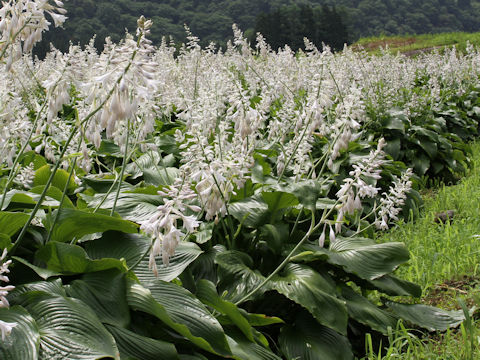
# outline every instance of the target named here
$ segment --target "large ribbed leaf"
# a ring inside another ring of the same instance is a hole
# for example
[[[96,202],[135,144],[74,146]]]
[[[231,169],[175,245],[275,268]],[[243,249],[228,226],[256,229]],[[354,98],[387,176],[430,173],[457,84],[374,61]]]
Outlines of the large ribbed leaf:
[[[73,178],[69,178],[69,173],[62,169],[57,169],[53,178],[51,185],[56,187],[62,191],[63,191],[68,182],[67,188],[68,192],[72,192],[77,186]],[[45,165],[36,170],[33,183],[35,187],[36,186],[46,185],[47,182],[52,172],[49,165]]]
[[[420,297],[422,293],[422,290],[420,286],[414,283],[403,280],[391,275],[386,275],[382,277],[375,280],[370,281],[370,283],[380,290],[389,295],[394,296],[409,296]]]
[[[171,167],[173,157],[171,154],[164,159],[162,159],[159,153],[154,151],[149,151],[141,156],[133,162],[127,165],[126,171],[131,174],[133,179],[143,175],[144,180],[146,184],[151,184],[156,186],[172,184],[178,175],[178,168]]]
[[[235,303],[261,283],[264,279],[263,275],[258,271],[250,269],[254,262],[248,254],[239,251],[235,251],[226,251],[216,254],[215,261],[219,267],[219,271],[218,272],[220,281],[218,286],[221,293],[222,292],[226,291],[225,298],[229,301]],[[266,285],[255,294],[259,296],[266,291]]]
[[[155,284],[150,284],[148,289],[131,280],[128,289],[127,297],[129,304],[133,309],[142,311],[152,315],[158,318],[168,326],[191,341],[195,345],[209,352],[226,356],[231,355],[227,340],[222,328],[216,319],[212,316],[201,302],[185,289],[177,285],[158,280]]]
[[[158,212],[157,207],[163,203],[162,199],[159,195],[155,195],[139,193],[131,193],[121,192],[118,199],[115,210],[123,219],[132,221],[138,223],[149,220],[152,216]],[[89,207],[94,208],[101,204],[101,208],[109,210],[113,207],[113,203],[115,199],[116,193],[114,192],[110,192],[104,201],[105,194],[96,194],[93,196],[89,196],[82,194],[80,195],[82,199],[86,201]]]
[[[167,342],[142,336],[126,329],[107,324],[106,327],[110,333],[114,336],[115,340],[120,351],[121,359],[160,360],[158,359],[167,360],[174,360],[179,359],[174,345]]]
[[[102,323],[106,323],[122,327],[127,327],[130,321],[130,312],[126,298],[126,289],[125,274],[115,269],[86,274],[82,278],[82,280],[76,280],[71,283],[68,289],[68,295],[81,300],[93,310]]]
[[[256,195],[256,196],[244,199],[230,204],[229,207],[229,213],[239,221],[245,226],[250,227],[257,227],[262,225],[267,222],[269,216],[268,205],[261,196]]]
[[[331,245],[330,249],[326,249],[313,245],[308,245],[304,247],[306,251],[293,258],[293,261],[300,261],[309,262],[317,260],[325,260],[332,264],[343,267],[345,271],[350,272],[364,279],[370,280],[374,280],[392,272],[401,264],[409,260],[409,253],[404,244],[396,242],[377,244],[373,241],[369,239],[359,238],[339,238]]]
[[[104,327],[91,309],[80,300],[58,296],[43,298],[39,301],[32,301],[25,307],[35,320],[40,332],[40,359],[63,359],[76,360],[99,359],[107,357],[119,359],[118,351],[113,337]]]
[[[342,334],[346,334],[348,317],[345,302],[335,297],[334,294],[336,293],[335,284],[330,282],[318,273],[309,267],[304,265],[289,263],[280,274],[275,275],[267,285],[271,289],[275,290],[295,302],[307,309],[317,320],[321,324],[333,329]]]
[[[149,266],[149,257],[147,256],[133,269],[135,274],[144,285],[160,280],[169,282],[179,276],[188,266],[191,263],[203,252],[196,244],[192,243],[182,242],[176,247],[174,255],[170,259],[168,265],[163,264],[162,258],[157,258],[156,261],[158,272],[158,276],[155,276]]]
[[[51,242],[36,252],[36,258],[41,261],[42,261],[47,265],[47,269],[67,275],[79,274],[100,271],[115,268],[126,272],[126,265],[124,261],[110,258],[106,258],[95,260],[90,259],[82,247],[74,245],[56,242]]]
[[[221,298],[218,294],[215,286],[212,282],[202,279],[197,282],[197,288],[196,295],[199,300],[222,314],[226,315],[231,321],[234,324],[238,327],[249,341],[254,342],[254,337],[255,331],[237,307],[236,305]]]
[[[233,329],[228,332],[227,339],[235,359],[242,360],[281,360],[281,358],[274,354],[270,349],[257,344],[246,339],[242,333]]]
[[[63,286],[61,279],[57,279],[52,281],[42,281],[25,284],[16,286],[14,290],[9,293],[9,299],[11,304],[22,304],[23,300],[23,295],[28,295],[32,292],[41,292],[49,295],[53,295],[66,296],[66,292]]]
[[[85,242],[85,251],[91,259],[99,259],[106,258],[125,259],[127,266],[131,267],[139,261],[141,257],[145,255],[151,244],[150,238],[140,234],[127,234],[115,231],[108,231],[103,233],[101,238],[94,241]]]
[[[346,302],[348,313],[350,317],[357,321],[370,327],[375,330],[387,335],[388,333],[388,328],[395,329],[398,319],[393,316],[389,313],[376,306],[364,297],[354,291],[349,287],[342,287],[342,295]]]
[[[413,305],[391,302],[387,302],[386,305],[399,317],[423,328],[433,331],[444,331],[451,327],[456,327],[466,319],[462,310],[456,311],[448,311],[438,308],[430,306],[418,304],[411,304]]]
[[[13,306],[10,308],[0,308],[0,320],[9,323],[16,323],[16,325],[9,336],[7,336],[5,340],[0,340],[0,359],[5,360],[37,360],[40,341],[40,335],[38,327],[32,316],[21,306]]]
[[[71,241],[74,237],[78,239],[85,235],[110,230],[115,230],[127,233],[136,233],[138,230],[138,226],[131,222],[115,217],[72,209],[61,209],[55,226],[53,230],[51,239],[52,241],[67,242]]]
[[[284,326],[281,331],[279,338],[280,347],[287,360],[301,359],[302,360],[352,360],[353,356],[348,339],[329,328],[318,324],[314,319],[309,316],[299,316],[293,325]]]
[[[25,213],[17,212],[12,212],[0,211],[0,233],[6,234],[10,237],[14,235],[18,231],[25,225],[29,217],[29,215]]]

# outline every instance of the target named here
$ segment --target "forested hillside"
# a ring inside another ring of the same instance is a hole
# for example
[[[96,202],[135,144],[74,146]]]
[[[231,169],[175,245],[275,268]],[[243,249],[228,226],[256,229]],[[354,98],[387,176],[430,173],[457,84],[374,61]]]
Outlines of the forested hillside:
[[[115,42],[124,36],[125,27],[132,32],[136,25],[136,19],[142,14],[154,21],[151,38],[156,44],[161,41],[162,36],[171,35],[175,41],[183,41],[185,37],[184,24],[188,25],[194,34],[200,38],[203,44],[213,41],[223,46],[232,34],[231,25],[235,22],[247,35],[253,36],[259,15],[267,19],[282,7],[306,4],[312,6],[315,13],[320,5],[328,5],[339,14],[346,27],[349,41],[354,41],[361,36],[401,34],[407,33],[414,34],[453,31],[480,31],[480,1],[468,0],[314,0],[307,1],[279,0],[110,0],[67,0],[65,4],[69,18],[62,29],[49,33],[43,45],[53,40],[55,46],[65,49],[69,41],[86,43],[94,34],[98,34],[96,44],[102,46],[105,36],[111,36]]]

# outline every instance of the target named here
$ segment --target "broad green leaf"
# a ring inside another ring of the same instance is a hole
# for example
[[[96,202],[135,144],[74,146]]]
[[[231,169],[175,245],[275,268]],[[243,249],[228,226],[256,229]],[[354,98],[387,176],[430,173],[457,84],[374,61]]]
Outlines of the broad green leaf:
[[[249,292],[265,280],[264,276],[258,271],[251,269],[253,262],[251,258],[248,254],[238,251],[225,251],[216,255],[215,260],[219,267],[218,273],[220,280],[218,286],[220,292],[226,291],[225,299],[231,302],[235,303],[240,300]],[[254,297],[259,296],[267,290],[267,286],[265,286],[259,290]]]
[[[349,316],[358,322],[364,324],[377,331],[387,335],[389,329],[395,329],[398,319],[393,316],[389,313],[376,306],[364,297],[352,290],[350,287],[344,286],[342,289],[342,295],[346,302],[348,312]]]
[[[97,154],[101,156],[105,156],[106,155],[119,158],[123,158],[124,154],[121,150],[119,146],[117,145],[112,141],[106,140],[102,140],[100,147],[97,151]]]
[[[430,160],[427,156],[423,154],[419,154],[418,156],[414,157],[413,161],[415,173],[419,175],[419,176],[423,176],[427,171],[430,167]]]
[[[129,192],[121,192],[118,199],[115,210],[123,219],[132,221],[138,223],[149,220],[154,215],[158,212],[157,207],[163,203],[162,198],[158,195],[145,194]],[[105,194],[96,194],[93,196],[88,196],[80,193],[81,198],[87,203],[89,207],[94,208],[101,204],[101,208],[108,210],[112,208],[115,199],[116,193],[112,191],[104,200]]]
[[[127,165],[126,171],[131,174],[134,179],[142,175],[146,184],[151,184],[156,186],[163,185],[170,185],[177,178],[179,169],[168,166],[157,152],[153,151],[149,151],[141,156],[133,162]]]
[[[60,202],[62,198],[63,194],[62,189],[58,189],[57,187],[51,186],[47,191],[46,195]],[[68,197],[69,196],[65,196],[62,205],[62,207],[71,208],[75,208],[75,207],[72,202]],[[30,192],[38,194],[40,194],[44,191],[45,187],[45,185],[40,185],[30,189]]]
[[[130,314],[128,305],[126,299],[126,285],[125,274],[115,269],[86,274],[80,280],[76,280],[71,283],[68,289],[68,295],[81,300],[86,304],[94,311],[101,322],[121,327],[127,327],[130,322]]]
[[[232,330],[228,331],[227,339],[235,359],[242,360],[281,360],[281,358],[274,354],[270,349],[257,344],[246,339],[243,334],[238,331]]]
[[[40,340],[40,358],[45,359],[67,359],[71,360],[100,359],[107,357],[119,359],[118,351],[113,337],[104,327],[94,313],[89,307],[79,300],[60,296],[55,296],[48,298],[44,298],[39,301],[32,302],[26,306],[27,311],[32,315],[36,322],[41,335]]]
[[[389,295],[394,296],[413,296],[419,298],[422,294],[422,290],[420,286],[414,283],[403,280],[391,275],[386,275],[374,280],[370,281],[376,288]]]
[[[146,360],[158,360],[162,359],[169,360],[174,360],[178,359],[177,352],[173,344],[163,341],[142,336],[126,329],[116,326],[107,324],[105,326],[110,333],[114,336],[117,345],[120,351],[121,359],[128,358]]]
[[[141,257],[146,256],[151,244],[150,238],[141,234],[128,234],[116,231],[108,231],[103,233],[101,238],[94,241],[89,241],[84,244],[84,248],[89,257],[93,260],[98,260],[104,258],[124,259],[128,267],[135,265],[139,261]]]
[[[37,266],[30,263],[26,260],[22,258],[14,256],[11,258],[13,259],[18,262],[19,262],[33,270],[36,274],[45,280],[46,280],[51,277],[61,275],[61,273],[59,272]]]
[[[295,195],[291,193],[278,191],[272,192],[267,192],[265,191],[261,193],[263,200],[267,203],[269,211],[272,213],[276,213],[276,212],[290,207],[295,206],[299,203]]]
[[[126,271],[126,266],[125,261],[111,258],[106,258],[95,260],[90,259],[84,249],[80,246],[56,242],[50,242],[36,252],[36,257],[39,261],[43,261],[46,265],[47,269],[67,275],[80,274],[117,268],[121,271]]]
[[[289,225],[285,223],[278,223],[276,224],[266,224],[259,228],[260,232],[260,239],[265,241],[273,252],[279,255],[283,249],[289,238]]]
[[[69,173],[66,171],[61,169],[57,169],[53,178],[51,185],[63,191],[68,181],[67,191],[70,193],[77,187],[72,177],[68,183]],[[49,178],[52,172],[49,165],[44,165],[35,172],[34,181],[34,187],[42,185],[46,185]]]
[[[230,214],[245,226],[248,227],[257,227],[267,222],[269,217],[268,205],[262,198],[258,196],[248,198],[235,202],[231,203],[228,208]]]
[[[279,274],[275,275],[267,285],[270,289],[275,290],[286,297],[307,309],[315,318],[319,323],[333,329],[342,334],[346,334],[348,317],[345,302],[335,297],[334,294],[336,293],[335,284],[327,280],[316,271],[304,265],[290,263]]]
[[[345,271],[350,272],[364,279],[370,280],[374,280],[392,272],[401,264],[409,260],[409,253],[404,244],[395,242],[378,244],[369,239],[359,238],[339,238],[331,245],[330,249],[326,249],[313,245],[307,245],[303,247],[306,251],[292,258],[292,261],[300,261],[309,262],[317,260],[323,261],[324,260],[332,264],[343,267]]]
[[[325,183],[326,189],[322,188],[322,184],[318,181],[312,180],[301,180],[303,181],[296,182],[289,184],[285,187],[281,187],[282,191],[293,194],[305,208],[314,211],[316,207],[317,200],[321,197],[322,192],[328,189],[329,185]]]
[[[127,298],[130,306],[135,310],[139,310],[155,316],[171,328],[188,339],[197,346],[212,353],[227,356],[232,355],[222,328],[218,322],[208,311],[201,302],[197,299],[187,290],[175,284],[159,281],[150,285],[148,289],[131,280],[128,287]]]
[[[211,240],[215,224],[212,222],[202,222],[200,225],[199,229],[194,233],[195,241],[198,244],[203,244]]]
[[[248,321],[234,304],[221,298],[218,294],[215,286],[212,282],[202,279],[197,282],[197,289],[196,294],[197,298],[205,304],[211,307],[222,314],[226,315],[240,330],[249,341],[254,342],[254,330],[251,326]]]
[[[317,360],[353,360],[354,356],[351,350],[350,344],[347,338],[339,334],[330,328],[318,324],[314,319],[303,314],[298,317],[293,325],[286,325],[281,330],[279,338],[279,345],[286,359]]]
[[[26,223],[29,217],[29,215],[25,213],[19,212],[14,212],[0,211],[0,233],[7,234],[10,238],[19,231]]]
[[[462,310],[454,311],[448,311],[435,307],[419,304],[402,304],[388,301],[386,304],[393,312],[397,316],[414,324],[431,331],[444,331],[452,327],[456,327],[466,319]]]
[[[40,341],[40,334],[38,326],[32,316],[21,306],[13,306],[9,308],[0,308],[0,320],[9,323],[17,323],[10,335],[3,340],[0,341],[0,358],[3,360],[34,360],[38,359],[38,353]]]
[[[9,293],[9,299],[11,304],[17,304],[21,305],[28,301],[30,294],[35,293],[43,293],[49,296],[49,297],[53,295],[66,296],[66,292],[61,279],[57,279],[52,281],[42,281],[19,285],[15,287],[15,289]]]
[[[55,226],[52,233],[51,241],[68,242],[75,238],[78,239],[85,235],[110,230],[115,230],[127,233],[134,233],[138,231],[138,226],[132,222],[115,217],[72,209],[61,209]]]
[[[163,264],[162,258],[157,258],[156,260],[158,276],[155,276],[149,266],[149,257],[145,256],[144,258],[133,270],[135,274],[142,284],[147,285],[155,282],[158,280],[162,280],[168,282],[176,278],[203,252],[195,243],[182,242],[176,247],[174,255],[170,259],[168,265]]]

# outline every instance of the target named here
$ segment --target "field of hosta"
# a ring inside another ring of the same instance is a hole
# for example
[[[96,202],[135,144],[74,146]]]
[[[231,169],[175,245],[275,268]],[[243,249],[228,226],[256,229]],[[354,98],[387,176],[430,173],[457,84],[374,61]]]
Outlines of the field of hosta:
[[[105,50],[100,54],[92,47],[71,46],[66,54],[53,49],[42,62],[28,55],[52,19],[56,24],[65,21],[61,1],[6,0],[0,10],[0,228],[0,304],[0,359],[272,359],[351,359],[364,356],[366,333],[375,347],[388,345],[388,339],[399,323],[426,333],[460,326],[469,311],[450,311],[420,303],[421,287],[395,275],[396,268],[409,261],[409,252],[403,242],[377,242],[375,236],[401,220],[415,218],[422,202],[417,190],[432,183],[458,181],[471,165],[471,151],[467,143],[477,135],[480,116],[480,51],[470,46],[464,55],[451,50],[409,58],[391,55],[373,56],[348,50],[336,54],[307,45],[307,51],[298,53],[286,48],[273,52],[259,35],[257,47],[252,49],[235,26],[235,39],[225,51],[200,47],[193,34],[182,48],[166,43],[154,48],[148,39],[151,22],[140,17],[136,34],[127,34],[118,45],[106,39]]]

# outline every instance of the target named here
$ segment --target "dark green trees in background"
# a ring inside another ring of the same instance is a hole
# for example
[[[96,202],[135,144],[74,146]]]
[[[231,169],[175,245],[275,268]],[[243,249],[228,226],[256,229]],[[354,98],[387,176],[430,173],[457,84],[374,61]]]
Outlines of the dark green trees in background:
[[[307,38],[314,43],[317,47],[321,48],[323,42],[336,50],[342,49],[345,43],[348,43],[348,31],[340,15],[337,11],[335,7],[331,8],[325,5],[321,7],[314,8],[307,5],[282,7],[268,13],[264,13],[258,16],[255,27],[255,33],[261,33],[274,50],[287,45],[294,51],[304,47],[304,38]]]
[[[363,36],[431,33],[461,31],[473,32],[480,31],[480,0],[294,0],[79,0],[67,0],[65,4],[69,18],[62,29],[55,29],[47,33],[44,42],[36,47],[36,53],[40,55],[48,50],[50,41],[59,49],[66,50],[71,42],[85,45],[96,34],[95,46],[102,49],[105,37],[110,36],[114,42],[123,39],[126,28],[131,32],[135,31],[137,19],[141,14],[154,21],[150,38],[155,44],[159,44],[163,36],[172,36],[177,43],[185,41],[184,24],[189,26],[194,35],[201,39],[201,45],[206,46],[212,41],[223,47],[232,36],[231,24],[235,23],[243,30],[248,38],[255,38],[255,31],[261,31],[274,49],[287,44],[295,50],[302,47],[304,35],[319,46],[323,41],[335,49],[340,49],[346,41],[352,42]]]

